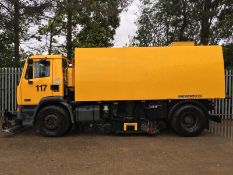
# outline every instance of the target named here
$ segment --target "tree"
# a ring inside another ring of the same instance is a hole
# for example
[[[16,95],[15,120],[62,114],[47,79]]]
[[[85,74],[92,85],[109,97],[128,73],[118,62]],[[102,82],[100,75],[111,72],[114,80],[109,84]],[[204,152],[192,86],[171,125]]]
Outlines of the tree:
[[[75,47],[103,47],[112,46],[112,42],[114,34],[116,29],[119,25],[119,16],[120,12],[124,9],[130,4],[132,0],[72,0],[60,0],[56,1],[52,1],[52,11],[47,19],[49,20],[47,24],[40,25],[38,34],[41,36],[46,35],[50,36],[48,41],[49,45],[48,49],[50,54],[54,48],[53,43],[57,41],[52,39],[55,36],[63,36],[66,42],[61,46],[59,46],[58,53],[65,48],[67,55],[68,59],[73,57],[73,51]],[[41,37],[36,37],[39,39]]]
[[[142,12],[137,22],[138,28],[136,35],[133,39],[132,44],[135,45],[141,45],[145,46],[150,45],[166,45],[171,42],[174,41],[195,40],[198,44],[214,44],[218,43],[221,39],[229,39],[229,37],[232,37],[232,26],[233,12],[232,14],[233,7],[232,0],[205,0],[207,1],[199,0],[142,0]]]
[[[220,41],[224,41],[225,44],[233,43],[233,1],[231,0],[226,0],[222,1],[219,2],[221,2],[223,7],[218,10],[217,20],[216,21],[214,26],[212,27],[211,32],[210,43],[217,43]]]
[[[75,43],[76,47],[108,47],[113,45],[113,43],[112,43],[116,28],[119,26],[120,18],[119,20],[119,15],[122,10],[122,8],[119,3],[123,1],[108,0],[96,1],[88,0],[90,1],[85,1],[85,10],[82,10],[79,16],[79,23],[81,30],[76,34],[76,38]]]
[[[19,65],[20,53],[20,42],[28,38],[27,33],[29,24],[31,24],[36,21],[38,21],[40,16],[43,14],[43,10],[47,7],[49,2],[45,0],[44,1],[28,0],[2,0],[0,3],[0,16],[2,16],[2,22],[5,26],[2,30],[6,35],[9,40],[6,42],[8,42],[15,47],[13,48],[15,49],[11,50],[14,54],[15,65]],[[3,44],[1,45],[4,45],[5,40],[4,39]]]
[[[232,0],[198,0],[196,1],[192,1],[193,5],[194,16],[194,20],[198,21],[199,25],[197,26],[200,28],[199,39],[199,43],[204,45],[213,44],[217,44],[223,37],[227,38],[231,36],[232,36],[233,32],[232,28],[233,8],[233,4]],[[231,22],[231,26],[229,25]]]
[[[133,39],[133,45],[139,45],[146,46],[155,45],[159,46],[162,45],[166,45],[174,41],[182,40],[182,41],[195,39],[195,32],[197,32],[197,29],[192,27],[193,25],[197,25],[195,21],[194,22],[190,16],[193,16],[193,12],[190,10],[193,4],[185,0],[161,0],[157,1],[149,0],[142,0],[142,10],[141,15],[137,21],[138,29],[136,35]]]
[[[224,56],[224,60],[226,70],[227,69],[233,69],[233,43],[223,46]]]
[[[13,46],[11,41],[13,40],[12,32],[6,29],[10,28],[11,24],[9,19],[8,19],[6,14],[6,10],[1,7],[3,6],[0,6],[0,41],[0,67],[10,66],[9,65],[14,62],[13,61],[12,59],[13,57]]]
[[[76,47],[107,47],[112,46],[112,43],[116,28],[118,27],[120,22],[119,15],[133,0],[94,0],[96,1],[90,0],[86,0],[80,2],[79,6],[80,8],[77,14],[71,9],[71,15],[70,19],[72,24],[73,24],[73,28],[68,25],[67,30],[68,35],[67,40],[67,46],[69,45],[71,46],[67,47],[68,52],[72,53],[68,49]],[[69,31],[73,36],[73,41],[69,41],[71,37],[70,36]],[[67,24],[69,24],[69,17]],[[72,31],[71,33],[70,28]]]
[[[51,1],[50,7],[48,7],[44,13],[46,14],[42,17],[45,22],[40,24],[37,33],[34,37],[41,42],[42,42],[44,35],[45,37],[45,46],[42,47],[40,51],[43,52],[43,51],[47,51],[49,53],[47,54],[58,53],[64,52],[64,46],[62,45],[54,45],[57,44],[57,40],[55,39],[56,35],[57,37],[62,36],[64,35],[64,31],[66,27],[65,16],[63,6],[63,1],[59,0],[55,1]]]

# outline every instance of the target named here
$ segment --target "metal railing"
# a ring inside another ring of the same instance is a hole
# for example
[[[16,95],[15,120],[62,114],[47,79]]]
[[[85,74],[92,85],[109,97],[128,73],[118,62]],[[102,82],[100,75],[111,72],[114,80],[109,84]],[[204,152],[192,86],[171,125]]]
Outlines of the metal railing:
[[[220,116],[222,118],[222,122],[221,124],[213,122],[210,122],[210,127],[209,131],[212,133],[223,136],[233,138],[233,71],[231,70],[226,70],[225,73],[226,93],[226,97],[227,98],[223,99],[216,100],[215,105],[215,110],[212,111],[211,114]]]
[[[210,122],[210,127],[209,131],[212,133],[222,135],[228,137],[233,137],[233,71],[231,70],[226,70],[225,72],[226,86],[226,94],[227,98],[226,99],[222,99],[216,100],[215,111],[214,109],[211,113],[219,116],[223,119],[221,124],[213,123],[215,122]],[[22,68],[0,68],[0,116],[4,111],[6,109],[12,112],[16,110],[16,88],[20,78]]]
[[[15,111],[16,107],[16,89],[20,78],[21,72],[21,68],[15,68],[9,67],[11,68],[0,68],[0,114],[2,114],[6,109],[10,111],[11,112]]]

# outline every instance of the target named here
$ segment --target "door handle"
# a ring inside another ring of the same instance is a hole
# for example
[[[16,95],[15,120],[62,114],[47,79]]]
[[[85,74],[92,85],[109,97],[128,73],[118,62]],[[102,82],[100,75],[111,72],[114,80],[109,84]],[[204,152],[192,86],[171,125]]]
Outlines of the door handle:
[[[28,80],[28,84],[33,84],[33,81],[29,79]]]
[[[32,100],[30,99],[24,99],[25,102],[30,102]]]

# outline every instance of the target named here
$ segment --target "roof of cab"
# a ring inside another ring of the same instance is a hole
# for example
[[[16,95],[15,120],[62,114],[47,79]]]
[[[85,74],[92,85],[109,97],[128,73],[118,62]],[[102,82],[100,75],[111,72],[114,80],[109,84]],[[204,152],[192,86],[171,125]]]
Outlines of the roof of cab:
[[[62,59],[63,57],[63,55],[34,55],[29,58],[34,59],[41,59],[45,58],[54,59]]]

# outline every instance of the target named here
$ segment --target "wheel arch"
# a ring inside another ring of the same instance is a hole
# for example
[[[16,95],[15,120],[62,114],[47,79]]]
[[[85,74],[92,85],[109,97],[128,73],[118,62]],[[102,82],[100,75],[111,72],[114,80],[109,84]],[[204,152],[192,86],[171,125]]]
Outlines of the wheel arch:
[[[33,123],[34,125],[37,119],[38,113],[44,108],[48,106],[59,106],[66,110],[66,112],[67,112],[70,119],[71,123],[74,123],[75,122],[74,117],[72,110],[72,109],[71,105],[66,102],[63,98],[64,97],[44,97],[46,98],[42,98],[40,102],[37,106],[33,116]]]
[[[194,105],[202,109],[206,116],[207,117],[206,122],[206,129],[210,128],[209,127],[209,115],[207,106],[204,104],[205,103],[197,100],[182,100],[184,101],[179,101],[175,103],[169,107],[168,116],[168,120],[171,121],[171,119],[176,110],[185,105]]]

